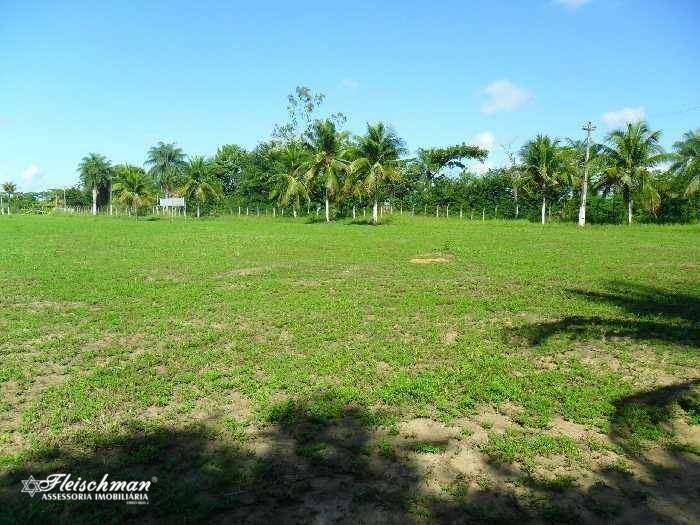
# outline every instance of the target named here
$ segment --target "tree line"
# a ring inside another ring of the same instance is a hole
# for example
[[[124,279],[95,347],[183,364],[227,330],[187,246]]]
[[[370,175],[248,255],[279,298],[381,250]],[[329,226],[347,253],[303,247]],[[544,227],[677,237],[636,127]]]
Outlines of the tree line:
[[[324,96],[313,92],[300,86],[288,98],[288,123],[276,126],[272,138],[249,150],[234,144],[221,146],[211,158],[188,156],[174,143],[159,142],[148,151],[144,166],[111,163],[105,156],[91,152],[77,165],[81,185],[67,190],[53,190],[41,196],[48,203],[70,205],[89,205],[95,215],[100,207],[122,205],[135,214],[145,213],[163,196],[184,196],[197,217],[204,213],[226,213],[241,207],[273,207],[290,210],[290,215],[322,211],[326,222],[338,216],[356,217],[357,209],[370,210],[372,223],[379,223],[381,207],[408,209],[413,213],[448,215],[450,211],[492,218],[526,218],[544,223],[553,218],[565,221],[588,218],[589,222],[688,222],[700,219],[700,130],[686,132],[668,153],[660,145],[661,131],[651,129],[646,122],[631,123],[608,134],[601,143],[583,140],[560,140],[541,133],[515,151],[503,146],[508,165],[479,175],[469,169],[470,162],[487,160],[488,151],[465,143],[442,147],[420,148],[410,156],[405,143],[391,126],[381,122],[367,125],[364,134],[353,136],[342,128],[346,120],[344,114],[318,116]],[[6,200],[18,199],[16,187],[9,183],[3,185]]]

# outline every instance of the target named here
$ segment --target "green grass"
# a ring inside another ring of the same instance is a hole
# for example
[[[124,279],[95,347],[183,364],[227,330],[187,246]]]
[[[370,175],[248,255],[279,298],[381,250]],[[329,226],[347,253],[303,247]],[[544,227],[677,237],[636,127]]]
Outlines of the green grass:
[[[577,227],[568,225],[394,217],[379,227],[340,221],[329,225],[288,219],[225,218],[214,220],[137,221],[118,218],[12,216],[0,220],[0,282],[3,292],[0,325],[0,474],[13,491],[18,471],[49,465],[50,451],[82,458],[103,447],[145,438],[122,463],[136,472],[183,473],[164,459],[163,428],[201,439],[201,471],[226,494],[265,473],[247,463],[251,450],[212,460],[209,449],[229,442],[234,451],[256,442],[256,433],[279,427],[295,438],[297,455],[359,469],[345,457],[358,447],[362,436],[382,428],[390,430],[386,440],[368,449],[388,458],[400,454],[395,424],[422,416],[450,425],[460,418],[476,418],[485,407],[516,407],[512,431],[497,433],[489,419],[486,454],[501,461],[536,465],[540,457],[560,453],[576,461],[587,444],[553,436],[549,429],[558,417],[620,440],[631,455],[645,443],[667,442],[680,449],[669,422],[679,418],[696,425],[700,294],[700,226]],[[682,395],[661,391],[658,404],[653,393],[670,383],[687,383]],[[235,503],[205,501],[201,509],[205,516]],[[196,512],[170,502],[166,512]],[[444,259],[427,265],[410,262],[419,257]]]
[[[580,454],[575,441],[568,437],[562,436],[550,436],[542,434],[531,434],[511,429],[507,429],[504,434],[492,434],[488,442],[483,448],[484,452],[495,461],[501,463],[521,462],[526,468],[530,469],[534,468],[539,457],[547,457],[555,455],[565,456],[570,459],[575,458]]]

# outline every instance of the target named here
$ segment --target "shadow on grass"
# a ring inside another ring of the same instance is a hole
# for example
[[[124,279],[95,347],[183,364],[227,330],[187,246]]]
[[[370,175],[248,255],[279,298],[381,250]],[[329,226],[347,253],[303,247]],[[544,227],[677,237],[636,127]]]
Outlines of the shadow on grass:
[[[672,437],[671,427],[673,422],[678,416],[681,410],[687,416],[691,425],[700,425],[700,379],[661,387],[652,390],[639,392],[616,401],[614,414],[611,420],[611,437],[628,455],[637,456],[644,462],[643,454],[645,442],[656,441]],[[700,451],[700,443],[697,450]]]
[[[512,487],[482,485],[460,489],[460,477],[442,493],[426,491],[428,476],[410,457],[415,444],[384,446],[384,438],[377,435],[374,416],[368,411],[322,395],[305,401],[288,401],[276,406],[268,415],[268,425],[248,440],[242,427],[229,424],[226,431],[207,422],[182,429],[136,423],[116,436],[97,436],[87,453],[65,446],[37,451],[0,473],[0,522],[15,523],[122,523],[126,522],[217,523],[515,523],[532,520],[558,523],[601,522],[623,516],[644,521],[672,521],[693,511],[698,465],[679,452],[676,463],[666,467],[655,483],[645,484],[620,471],[602,472],[598,482],[591,486],[540,480],[509,464],[490,464],[490,474],[513,481]],[[46,501],[20,492],[22,481],[32,476],[40,480],[53,473],[70,473],[73,478],[100,479],[106,473],[114,480],[151,480],[155,475],[147,506],[112,502]],[[624,430],[628,405],[658,405],[667,411],[688,393],[682,388],[678,391],[662,391],[620,401],[614,432]],[[525,497],[513,487],[525,485],[534,491],[534,497]],[[448,443],[430,442],[431,449],[444,450]],[[674,512],[675,505],[684,505],[680,514]]]
[[[518,335],[525,336],[531,344],[538,345],[555,335],[561,333],[575,339],[583,339],[595,337],[621,337],[639,340],[659,340],[692,347],[700,348],[700,297],[688,294],[672,292],[638,284],[615,281],[608,283],[609,292],[600,292],[572,289],[570,293],[593,302],[611,304],[621,309],[634,318],[610,318],[595,316],[567,316],[557,321],[528,324],[515,330]]]

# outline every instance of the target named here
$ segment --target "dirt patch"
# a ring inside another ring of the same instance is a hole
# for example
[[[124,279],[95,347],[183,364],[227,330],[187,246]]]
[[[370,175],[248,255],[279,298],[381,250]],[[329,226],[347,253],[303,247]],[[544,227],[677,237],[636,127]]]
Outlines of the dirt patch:
[[[448,427],[442,424],[426,418],[418,418],[399,424],[399,433],[407,440],[417,442],[436,442],[440,441],[445,442],[456,436],[456,432],[454,428]]]
[[[453,344],[457,339],[459,335],[459,332],[453,329],[449,330],[444,334],[443,339],[444,344],[449,345]]]
[[[253,275],[265,272],[269,268],[265,267],[250,267],[244,268],[232,269],[217,275],[218,278],[224,278],[247,276]]]
[[[425,256],[420,256],[410,259],[410,262],[414,264],[426,265],[431,264],[448,263],[455,259],[453,256],[435,255],[423,255]]]

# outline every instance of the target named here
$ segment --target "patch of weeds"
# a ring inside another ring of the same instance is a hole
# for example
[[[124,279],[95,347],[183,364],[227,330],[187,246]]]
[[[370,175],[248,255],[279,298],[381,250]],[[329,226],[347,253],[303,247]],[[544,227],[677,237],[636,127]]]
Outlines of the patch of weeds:
[[[535,475],[528,476],[527,483],[531,486],[543,490],[560,493],[565,491],[575,486],[576,486],[576,476],[566,475],[558,475],[552,478],[548,478],[543,476],[533,476]]]
[[[249,423],[245,421],[239,421],[231,416],[227,416],[222,419],[222,424],[229,435],[235,440],[241,442],[249,441],[250,437],[246,434],[246,429],[249,425]]]
[[[365,443],[358,444],[352,443],[347,446],[348,451],[349,451],[355,456],[367,456],[371,455],[372,451],[371,447]]]
[[[481,474],[476,478],[476,483],[480,490],[485,492],[492,490],[495,485],[492,479],[485,474]]]
[[[419,442],[414,447],[414,451],[425,454],[437,454],[441,453],[445,451],[448,445],[442,443],[428,442]]]
[[[451,491],[452,496],[455,500],[460,502],[464,502],[468,501],[469,493],[469,485],[468,481],[462,479],[458,479],[451,487]]]
[[[700,425],[700,388],[691,388],[678,399],[678,405],[688,415],[689,424],[694,425]]]
[[[575,441],[568,437],[562,436],[551,436],[544,434],[533,434],[507,428],[503,435],[490,434],[488,442],[482,446],[482,451],[498,463],[508,463],[519,462],[523,464],[532,466],[537,457],[561,455],[571,458],[578,456],[580,451]]]
[[[409,502],[408,508],[408,512],[416,517],[424,520],[428,520],[432,517],[432,513],[429,506],[429,501],[422,499],[417,499]]]
[[[377,443],[378,454],[383,457],[389,459],[396,459],[396,453],[394,448],[392,444],[385,438],[380,438]]]
[[[591,451],[595,452],[612,451],[614,452],[616,447],[613,445],[605,442],[593,436],[589,436],[586,441],[586,444]]]
[[[327,459],[330,448],[328,444],[323,442],[316,442],[303,445],[296,447],[296,454],[301,457],[304,457],[316,460],[323,460]]]
[[[463,427],[460,431],[460,435],[466,437],[471,437],[474,433],[474,431],[469,427]]]
[[[483,420],[480,424],[482,427],[483,428],[487,430],[492,429],[494,426],[494,422],[490,420],[486,419],[488,420]]]
[[[551,420],[549,416],[545,414],[525,412],[514,417],[514,421],[523,426],[539,429],[547,429],[551,427]]]
[[[628,475],[632,475],[632,468],[630,462],[623,458],[619,458],[604,466],[603,471],[611,472],[615,472]]]
[[[647,448],[648,444],[671,436],[671,432],[660,425],[668,420],[668,412],[665,406],[631,403],[623,406],[617,413],[615,423],[618,432],[624,440],[624,446],[627,452],[638,454]]]

